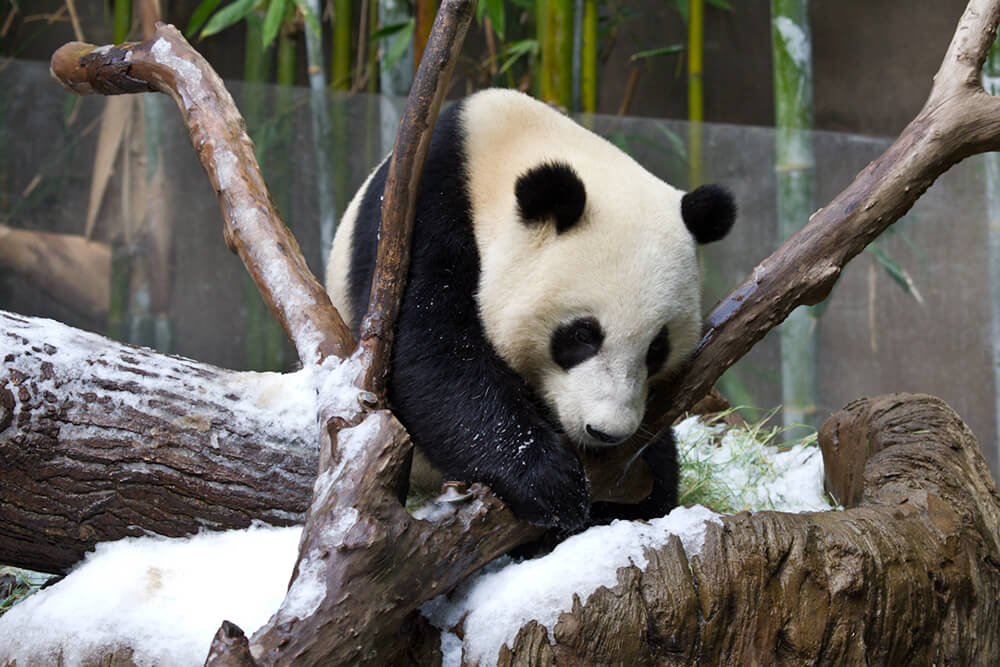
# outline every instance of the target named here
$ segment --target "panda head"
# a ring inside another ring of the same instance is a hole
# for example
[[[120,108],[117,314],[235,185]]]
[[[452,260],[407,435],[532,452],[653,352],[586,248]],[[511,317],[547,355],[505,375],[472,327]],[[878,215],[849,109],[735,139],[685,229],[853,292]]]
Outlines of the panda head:
[[[572,161],[546,158],[519,172],[508,195],[484,205],[495,210],[491,219],[506,218],[513,224],[491,224],[477,234],[483,265],[479,286],[480,312],[490,340],[501,356],[538,391],[569,438],[584,447],[619,444],[636,432],[644,415],[648,380],[678,367],[698,342],[701,323],[700,290],[696,246],[723,238],[734,222],[735,208],[731,195],[722,187],[709,184],[686,194],[662,182],[631,161],[612,153],[615,161],[587,161],[592,155],[581,155]]]

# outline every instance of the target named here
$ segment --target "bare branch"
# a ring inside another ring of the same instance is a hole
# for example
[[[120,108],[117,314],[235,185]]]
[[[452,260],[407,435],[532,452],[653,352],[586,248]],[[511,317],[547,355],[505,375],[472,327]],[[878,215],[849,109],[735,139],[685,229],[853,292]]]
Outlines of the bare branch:
[[[812,215],[808,223],[754,269],[745,281],[719,302],[706,319],[706,330],[688,369],[678,381],[658,391],[647,419],[663,429],[707,392],[718,378],[796,307],[816,304],[826,298],[847,263],[905,213],[942,173],[959,161],[975,153],[1000,149],[1000,101],[986,94],[978,82],[979,70],[993,41],[1000,16],[1000,0],[971,0],[960,22],[924,108],[883,155],[868,165],[832,202]]]
[[[378,251],[367,312],[362,322],[359,345],[365,352],[365,380],[360,384],[384,399],[389,370],[389,354],[392,336],[409,266],[410,242],[421,176],[434,125],[443,100],[474,9],[474,3],[469,0],[446,0],[441,6],[400,122],[384,185]]]
[[[176,101],[190,133],[192,143],[215,190],[225,218],[224,234],[228,246],[241,257],[268,305],[292,341],[303,363],[314,364],[331,355],[345,358],[355,346],[351,334],[318,281],[310,273],[297,242],[283,223],[262,179],[252,143],[245,130],[245,124],[221,79],[173,26],[159,24],[151,40],[99,48],[74,41],[62,47],[52,56],[51,71],[60,83],[77,94],[115,94],[157,91],[169,94]]]

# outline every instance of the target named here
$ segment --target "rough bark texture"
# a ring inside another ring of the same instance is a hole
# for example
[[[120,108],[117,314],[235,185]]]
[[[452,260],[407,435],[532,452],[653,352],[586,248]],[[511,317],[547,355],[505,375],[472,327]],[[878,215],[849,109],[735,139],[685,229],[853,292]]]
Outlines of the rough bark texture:
[[[711,523],[700,555],[688,560],[677,538],[661,549],[647,552],[649,563],[644,572],[632,566],[620,568],[616,587],[599,589],[587,600],[562,616],[551,633],[554,644],[544,640],[545,629],[533,623],[524,627],[511,648],[500,651],[500,665],[603,664],[653,665],[674,664],[936,664],[981,665],[1000,664],[1000,499],[972,432],[944,402],[924,395],[891,395],[854,401],[824,423],[820,434],[830,489],[841,498],[855,498],[844,511],[797,514],[766,512],[725,517],[721,527]]]
[[[282,526],[303,521],[316,472],[318,428],[310,415],[297,419],[274,419],[289,385],[304,378],[270,373],[233,372],[181,358],[161,355],[48,321],[0,312],[0,562],[55,573],[76,563],[95,543],[153,531],[170,537],[195,533],[201,528],[221,529],[243,527],[258,519]]]
[[[872,656],[886,663],[932,655],[946,662],[984,662],[997,657],[995,621],[997,601],[997,495],[964,426],[957,438],[941,440],[924,433],[933,445],[871,446],[893,463],[892,473],[864,490],[861,506],[842,513],[791,516],[771,513],[730,517],[722,529],[710,529],[703,555],[688,563],[677,541],[653,555],[646,573],[624,568],[619,585],[581,602],[551,630],[557,646],[550,646],[540,625],[526,630],[509,655],[515,665],[554,658],[566,662],[769,662],[776,657],[796,662]],[[319,664],[388,663],[402,659],[413,642],[413,608],[455,584],[475,568],[534,535],[478,486],[436,523],[412,520],[398,503],[410,448],[398,424],[387,413],[368,411],[355,400],[336,401],[319,389],[322,463],[289,596],[269,623],[251,641],[252,658],[234,628],[225,628],[213,648],[211,663],[296,662]],[[829,291],[844,263],[907,209],[941,172],[970,153],[1000,146],[1000,103],[980,91],[976,76],[1000,14],[1000,1],[971,0],[924,111],[886,154],[713,312],[706,337],[685,378],[671,395],[675,407],[652,411],[665,421],[702,395],[719,374],[798,304],[815,303]],[[218,107],[218,79],[172,29],[160,28],[151,43],[99,49],[69,44],[52,61],[72,89],[110,93],[164,90],[177,100],[227,218],[227,240],[239,252],[307,365],[317,365],[330,353],[345,356],[352,342],[314,279],[302,270],[295,242],[282,235],[232,103]],[[363,368],[357,357],[313,369],[330,375]],[[457,0],[444,4],[441,13],[469,17],[470,2]]]

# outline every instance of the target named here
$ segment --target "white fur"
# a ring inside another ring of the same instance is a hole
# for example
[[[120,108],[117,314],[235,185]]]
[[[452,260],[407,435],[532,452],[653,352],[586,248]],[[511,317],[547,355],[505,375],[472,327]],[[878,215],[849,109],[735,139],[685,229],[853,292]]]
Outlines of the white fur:
[[[700,291],[694,242],[680,215],[681,191],[656,178],[618,148],[545,105],[521,93],[498,89],[480,92],[465,100],[462,120],[466,133],[466,152],[473,225],[481,261],[478,297],[481,319],[490,342],[515,371],[540,390],[570,437],[581,444],[598,445],[586,432],[586,425],[609,434],[632,434],[644,414],[647,379],[645,357],[652,339],[667,325],[671,349],[664,371],[676,367],[697,343],[700,327]],[[518,218],[514,186],[519,175],[546,161],[568,162],[583,180],[587,198],[582,220],[565,233],[557,234],[553,225],[524,225]],[[551,360],[551,334],[559,325],[590,315],[598,319],[606,336],[598,355],[566,371]],[[329,258],[327,288],[335,305],[348,322],[352,317],[346,273],[357,212],[369,177],[343,217]]]
[[[370,173],[349,204],[343,215],[333,242],[326,269],[326,289],[334,306],[345,322],[351,327],[354,323],[354,316],[348,281],[348,271],[352,251],[354,230],[362,200],[371,180],[381,166],[381,162]]]
[[[647,382],[645,360],[649,344],[665,324],[668,328],[672,352],[664,368],[675,367],[697,343],[700,324],[700,294],[695,244],[679,213],[683,192],[657,179],[618,148],[541,103],[522,94],[492,89],[466,99],[464,115],[473,220],[482,263],[479,285],[480,313],[490,340],[512,367],[540,390],[570,437],[584,444],[598,444],[586,435],[586,425],[610,434],[632,434],[643,416]],[[581,222],[559,235],[552,225],[525,225],[518,219],[514,185],[518,176],[541,163],[556,160],[571,164],[583,181],[588,197]],[[586,315],[597,318],[606,335],[598,355],[566,371],[555,364],[550,355],[551,333],[560,325]]]

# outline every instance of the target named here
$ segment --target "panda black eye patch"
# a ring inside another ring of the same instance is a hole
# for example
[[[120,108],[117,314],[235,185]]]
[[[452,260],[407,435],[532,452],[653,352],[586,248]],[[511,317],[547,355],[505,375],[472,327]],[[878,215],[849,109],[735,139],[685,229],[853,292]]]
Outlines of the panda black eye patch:
[[[604,338],[604,333],[598,321],[592,317],[582,317],[560,326],[555,330],[551,338],[551,355],[556,364],[564,369],[568,370],[594,356],[599,352]]]
[[[670,350],[670,345],[668,332],[665,326],[652,341],[647,351],[646,360],[647,371],[649,376],[653,376],[661,369],[669,354]]]

